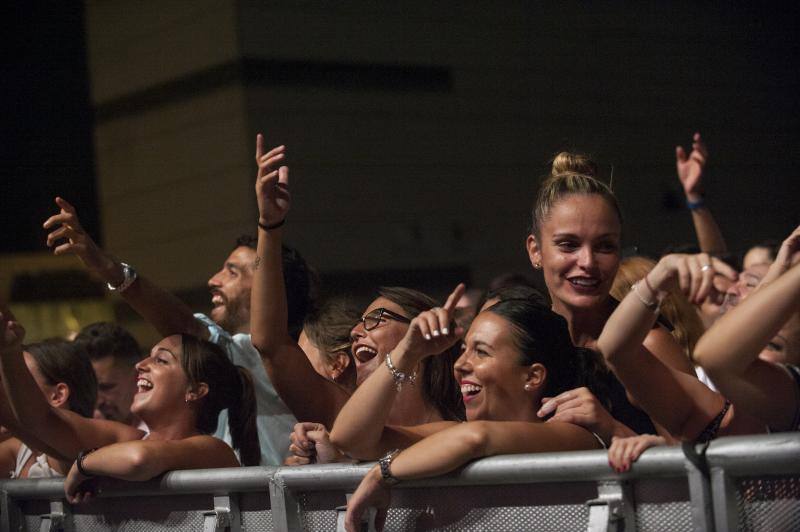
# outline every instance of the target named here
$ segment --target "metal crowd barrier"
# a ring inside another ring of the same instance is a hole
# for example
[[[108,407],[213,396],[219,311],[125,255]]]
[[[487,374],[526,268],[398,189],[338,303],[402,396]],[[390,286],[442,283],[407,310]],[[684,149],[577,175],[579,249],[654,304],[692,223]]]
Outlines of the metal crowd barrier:
[[[760,436],[720,438],[705,449],[693,446],[652,448],[645,453],[628,473],[617,475],[609,469],[606,452],[596,451],[498,456],[476,461],[459,471],[443,477],[402,483],[393,490],[393,498],[386,525],[386,531],[411,530],[463,531],[468,530],[520,530],[561,531],[570,530],[709,531],[747,530],[780,531],[800,530],[800,432]],[[172,472],[150,482],[132,483],[106,480],[100,484],[101,491],[92,502],[71,506],[64,501],[62,482],[56,479],[0,481],[0,523],[3,531],[76,532],[194,530],[244,532],[257,531],[340,530],[347,494],[352,492],[371,465],[330,465],[289,468],[243,468]]]

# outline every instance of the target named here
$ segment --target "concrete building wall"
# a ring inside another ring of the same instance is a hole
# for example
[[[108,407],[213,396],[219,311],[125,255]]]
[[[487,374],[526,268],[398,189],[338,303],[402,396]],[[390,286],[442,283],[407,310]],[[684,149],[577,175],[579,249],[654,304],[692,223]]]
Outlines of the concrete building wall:
[[[780,238],[799,222],[793,172],[800,156],[794,148],[798,120],[784,109],[799,80],[761,39],[771,31],[773,46],[779,46],[788,25],[745,7],[688,9],[672,4],[601,5],[581,3],[479,2],[229,2],[88,2],[89,53],[96,124],[97,171],[106,246],[172,290],[199,287],[219,266],[237,233],[254,230],[256,212],[252,189],[254,134],[263,130],[269,142],[289,145],[294,204],[286,235],[324,273],[416,268],[469,273],[479,283],[504,270],[529,270],[523,248],[529,208],[538,178],[548,170],[546,161],[562,148],[593,152],[621,198],[627,220],[626,243],[657,254],[667,243],[693,240],[689,214],[683,210],[674,171],[674,144],[688,143],[694,130],[702,131],[713,151],[707,193],[734,250],[769,234]]]

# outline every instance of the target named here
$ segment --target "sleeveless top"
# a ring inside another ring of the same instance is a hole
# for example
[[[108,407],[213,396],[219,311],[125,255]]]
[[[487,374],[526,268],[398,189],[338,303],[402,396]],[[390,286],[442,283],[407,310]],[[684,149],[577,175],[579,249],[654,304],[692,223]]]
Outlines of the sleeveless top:
[[[795,380],[796,388],[796,393],[795,395],[796,399],[794,417],[789,429],[791,431],[800,431],[800,368],[794,365],[788,364],[784,366]]]
[[[40,454],[35,457],[35,461],[31,465],[28,471],[28,478],[44,478],[60,477],[64,476],[52,469],[47,461],[47,454]],[[14,471],[10,472],[10,478],[15,479],[19,478],[25,465],[33,455],[33,451],[22,442],[17,455],[16,463]]]

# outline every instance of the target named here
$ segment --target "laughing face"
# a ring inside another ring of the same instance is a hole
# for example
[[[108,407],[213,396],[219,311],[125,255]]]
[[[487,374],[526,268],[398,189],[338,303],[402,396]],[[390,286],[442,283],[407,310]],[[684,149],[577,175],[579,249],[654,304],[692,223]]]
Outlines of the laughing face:
[[[209,279],[208,284],[212,297],[212,309],[210,315],[213,321],[232,334],[243,332],[249,332],[250,306],[250,295],[252,283],[253,264],[257,253],[249,247],[241,246],[235,249],[226,260],[222,269]]]
[[[475,318],[466,336],[463,351],[454,366],[454,375],[460,386],[468,420],[535,420],[535,411],[531,394],[524,389],[529,379],[529,368],[520,364],[520,351],[514,341],[510,323],[504,318],[489,311],[483,311]]]
[[[620,261],[621,223],[613,207],[599,195],[572,194],[563,198],[552,207],[547,218],[541,225],[541,234],[537,237],[529,235],[527,245],[530,259],[534,267],[541,268],[556,312],[592,309],[606,300]]]
[[[163,339],[153,347],[149,356],[137,363],[137,390],[131,406],[131,411],[142,419],[150,412],[156,412],[172,406],[184,404],[190,387],[188,378],[181,364],[182,348],[180,335],[174,335]]]
[[[399,321],[386,314],[382,314],[376,326],[370,330],[366,330],[363,319],[351,330],[352,346],[352,352],[355,359],[357,378],[357,385],[361,384],[383,361],[386,354],[396,347],[405,334],[408,328],[408,324]],[[382,313],[378,309],[385,309],[400,316],[405,316],[405,311],[398,305],[385,297],[379,297],[371,303],[362,316],[377,316]]]

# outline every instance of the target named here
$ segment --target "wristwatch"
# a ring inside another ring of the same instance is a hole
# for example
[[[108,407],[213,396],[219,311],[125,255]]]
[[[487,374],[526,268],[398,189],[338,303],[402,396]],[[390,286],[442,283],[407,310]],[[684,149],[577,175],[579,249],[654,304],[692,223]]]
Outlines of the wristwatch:
[[[378,463],[380,468],[382,483],[389,487],[393,486],[399,483],[401,480],[392,475],[390,467],[392,462],[401,451],[398,449],[394,449],[378,460]]]
[[[121,284],[115,286],[110,283],[107,283],[107,288],[111,291],[123,292],[125,290],[137,279],[137,273],[135,269],[127,263],[121,262],[120,264],[123,269],[123,274],[124,278]]]

